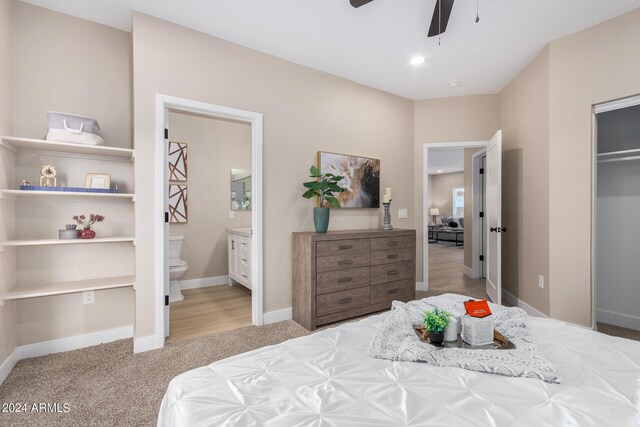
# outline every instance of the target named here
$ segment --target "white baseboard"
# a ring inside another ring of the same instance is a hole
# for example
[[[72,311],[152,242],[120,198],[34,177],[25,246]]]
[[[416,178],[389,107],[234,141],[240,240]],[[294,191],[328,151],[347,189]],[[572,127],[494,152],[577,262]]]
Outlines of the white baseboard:
[[[416,282],[416,291],[427,291],[427,289],[424,282]]]
[[[631,329],[640,330],[640,317],[635,316],[626,314],[602,310],[597,310],[596,317],[597,315],[597,321],[600,322]]]
[[[537,317],[548,318],[548,316],[526,303],[503,289],[502,291],[502,295],[504,299],[514,306],[521,308],[527,312],[531,316]]]
[[[133,325],[80,335],[62,338],[53,340],[18,346],[14,351],[0,366],[0,384],[4,381],[14,367],[17,362],[24,359],[73,350],[111,342],[122,339],[131,338],[133,335]]]
[[[17,354],[17,349],[14,350],[5,360],[0,366],[0,386],[4,382],[11,372],[19,360]]]
[[[465,265],[463,265],[463,273],[469,277],[473,279],[477,279],[478,277],[475,276],[473,269]]]
[[[164,344],[164,336],[162,341],[159,345],[156,341],[156,335],[151,335],[147,336],[138,338],[134,338],[133,347],[133,353],[139,353],[156,349],[161,348]]]
[[[269,312],[265,312],[263,316],[263,324],[269,324],[292,319],[292,307],[283,309]]]
[[[180,289],[185,290],[215,286],[228,285],[229,279],[229,275],[219,276],[203,278],[186,280],[180,280]]]

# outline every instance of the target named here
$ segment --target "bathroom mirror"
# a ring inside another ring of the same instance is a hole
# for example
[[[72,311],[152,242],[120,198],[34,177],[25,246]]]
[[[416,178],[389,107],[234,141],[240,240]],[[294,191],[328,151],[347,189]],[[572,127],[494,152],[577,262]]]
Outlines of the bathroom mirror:
[[[242,211],[251,210],[251,170],[235,169],[231,169],[231,210],[236,211]]]

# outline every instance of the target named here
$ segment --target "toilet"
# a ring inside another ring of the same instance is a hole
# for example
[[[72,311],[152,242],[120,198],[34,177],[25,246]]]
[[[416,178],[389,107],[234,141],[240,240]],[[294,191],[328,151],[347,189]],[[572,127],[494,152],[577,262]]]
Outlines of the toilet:
[[[186,273],[188,269],[188,263],[180,258],[184,236],[169,236],[169,244],[170,248],[169,255],[170,292],[170,303],[182,301],[184,298],[180,288],[180,280]]]

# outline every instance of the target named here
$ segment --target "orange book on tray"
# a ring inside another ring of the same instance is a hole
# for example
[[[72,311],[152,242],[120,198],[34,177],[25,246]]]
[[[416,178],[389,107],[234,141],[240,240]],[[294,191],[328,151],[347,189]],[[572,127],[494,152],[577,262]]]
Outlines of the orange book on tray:
[[[474,301],[476,300],[472,300],[464,302],[466,313],[472,317],[483,318],[492,314],[487,301],[486,300],[482,300]]]

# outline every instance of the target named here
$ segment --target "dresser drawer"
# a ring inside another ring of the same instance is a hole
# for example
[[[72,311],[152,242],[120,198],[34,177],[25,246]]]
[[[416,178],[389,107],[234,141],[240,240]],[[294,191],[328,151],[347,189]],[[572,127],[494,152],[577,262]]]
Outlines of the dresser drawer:
[[[411,280],[399,281],[370,286],[370,305],[393,301],[402,298],[412,297],[410,298],[415,299],[415,283]]]
[[[369,305],[370,287],[364,287],[362,288],[354,289],[326,294],[320,295],[317,296],[317,300],[316,315],[319,317],[341,312]]]
[[[402,262],[400,263],[389,264],[383,265],[379,265],[371,267],[371,285],[407,279],[413,279],[414,269],[414,262]]]
[[[350,269],[335,271],[320,273],[317,274],[316,291],[317,295],[340,291],[367,286],[369,285],[370,273],[369,267],[364,267],[362,268]]]
[[[360,253],[337,255],[332,256],[318,257],[316,261],[316,268],[318,273],[332,271],[363,267],[369,266],[370,262],[370,255],[367,251],[366,253]]]
[[[393,246],[388,249],[381,251],[371,252],[371,265],[376,265],[400,262],[409,261],[413,261],[414,248],[412,247]]]
[[[371,238],[371,251],[383,251],[388,250],[393,248],[398,249],[403,248],[408,248],[412,249],[414,246],[414,241],[411,236],[401,236],[397,237],[391,237]]]
[[[370,251],[370,239],[351,239],[347,240],[325,241],[316,243],[317,257],[332,256],[340,254],[350,254]]]

